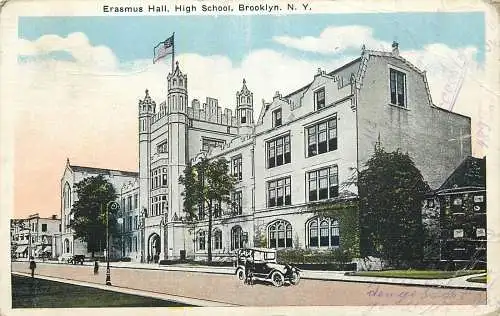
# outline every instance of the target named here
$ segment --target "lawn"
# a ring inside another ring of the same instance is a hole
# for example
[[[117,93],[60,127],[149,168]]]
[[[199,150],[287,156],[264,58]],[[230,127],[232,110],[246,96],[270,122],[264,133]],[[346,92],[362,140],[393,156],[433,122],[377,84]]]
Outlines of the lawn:
[[[370,271],[356,272],[348,275],[361,276],[376,277],[399,278],[422,279],[445,279],[475,274],[487,272],[484,270],[470,270],[448,271],[426,270],[386,270],[384,271]]]
[[[469,282],[483,283],[487,283],[487,276],[485,275],[483,276],[473,277],[466,280]]]
[[[79,286],[65,283],[51,281],[35,278],[12,275],[12,308],[60,308],[83,307],[186,307],[191,305],[188,305],[171,301],[120,293],[83,286]]]

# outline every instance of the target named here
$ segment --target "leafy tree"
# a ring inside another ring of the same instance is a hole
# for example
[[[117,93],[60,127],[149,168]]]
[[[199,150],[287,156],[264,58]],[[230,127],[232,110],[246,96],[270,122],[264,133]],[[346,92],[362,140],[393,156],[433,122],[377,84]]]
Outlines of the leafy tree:
[[[75,233],[75,237],[87,242],[87,251],[91,252],[93,259],[95,251],[102,251],[106,244],[106,228],[107,204],[111,201],[115,201],[117,197],[115,190],[112,184],[101,175],[86,178],[75,184],[78,200],[74,202],[71,211],[73,218],[70,224]],[[109,234],[111,235],[117,232],[116,220],[117,214],[117,210],[110,209],[109,212]]]
[[[184,173],[179,179],[179,183],[184,185],[183,198],[184,210],[186,214],[186,218],[191,221],[203,220],[208,214],[208,229],[207,244],[208,262],[212,261],[211,243],[213,219],[218,213],[221,215],[221,207],[223,203],[230,206],[229,209],[232,209],[232,204],[230,196],[236,182],[235,178],[229,174],[229,169],[227,160],[223,158],[215,160],[210,160],[205,157],[195,164],[188,164],[184,171]]]
[[[389,265],[399,266],[403,263],[408,263],[422,258],[423,246],[422,203],[425,193],[430,189],[408,154],[404,154],[399,151],[387,152],[377,143],[373,156],[366,163],[366,169],[359,172],[358,181],[360,212],[360,233],[362,254],[366,255],[375,253],[388,261]]]

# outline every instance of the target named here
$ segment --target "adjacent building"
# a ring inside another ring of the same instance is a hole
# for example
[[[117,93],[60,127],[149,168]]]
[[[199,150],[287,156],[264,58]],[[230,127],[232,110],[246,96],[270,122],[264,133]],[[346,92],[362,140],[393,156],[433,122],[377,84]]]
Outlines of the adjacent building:
[[[49,218],[42,218],[37,212],[24,219],[13,219],[11,222],[11,244],[13,252],[12,255],[18,258],[27,258],[31,257],[40,258],[52,258],[56,253],[56,236],[60,233],[61,227],[61,220],[57,218],[57,215],[53,215]]]
[[[436,214],[435,226],[439,243],[439,260],[446,261],[486,262],[486,244],[487,232],[486,209],[486,158],[481,159],[471,157],[467,157],[450,175],[439,188],[429,193],[426,200],[425,211]]]
[[[75,188],[75,184],[89,177],[101,175],[112,184],[118,196],[117,202],[120,202],[120,195],[125,184],[137,181],[138,173],[134,172],[72,165],[68,158],[61,181],[61,230],[59,238],[59,243],[57,256],[70,256],[75,254],[84,255],[91,255],[87,250],[87,244],[79,239],[75,238],[74,233],[70,226],[73,216],[71,213],[72,204],[78,199]],[[119,256],[121,250],[120,243],[112,242],[110,255]]]

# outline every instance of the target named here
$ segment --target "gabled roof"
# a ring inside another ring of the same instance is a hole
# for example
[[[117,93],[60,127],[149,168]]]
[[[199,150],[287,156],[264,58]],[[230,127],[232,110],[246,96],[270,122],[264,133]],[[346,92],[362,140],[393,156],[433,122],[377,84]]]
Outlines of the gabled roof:
[[[89,167],[81,166],[69,165],[70,169],[75,172],[83,172],[96,174],[111,175],[116,175],[134,177],[138,177],[139,173],[137,172],[108,169]]]
[[[440,187],[437,191],[441,191],[467,187],[484,188],[486,187],[486,159],[485,157],[481,159],[468,156],[459,166],[458,166]]]

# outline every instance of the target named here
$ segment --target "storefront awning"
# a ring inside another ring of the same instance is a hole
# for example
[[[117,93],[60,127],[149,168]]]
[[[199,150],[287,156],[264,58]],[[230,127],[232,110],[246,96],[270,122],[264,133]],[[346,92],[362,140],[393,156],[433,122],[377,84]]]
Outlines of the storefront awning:
[[[48,253],[47,252],[51,253],[52,251],[51,246],[46,246],[43,250],[44,253]]]
[[[16,249],[16,253],[23,253],[27,248],[27,246],[21,246]]]

